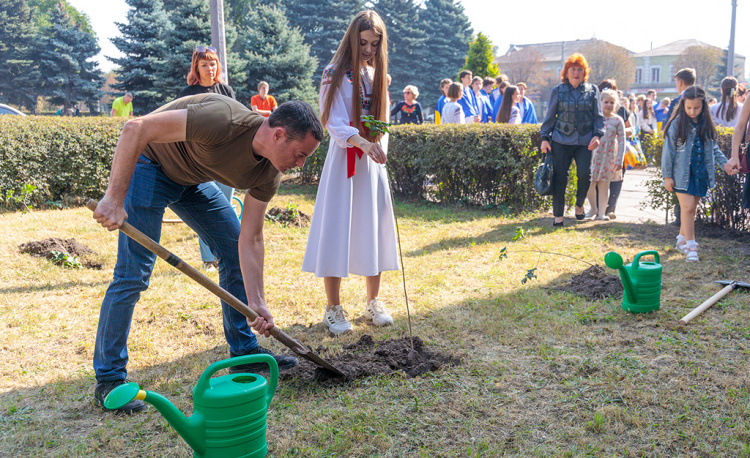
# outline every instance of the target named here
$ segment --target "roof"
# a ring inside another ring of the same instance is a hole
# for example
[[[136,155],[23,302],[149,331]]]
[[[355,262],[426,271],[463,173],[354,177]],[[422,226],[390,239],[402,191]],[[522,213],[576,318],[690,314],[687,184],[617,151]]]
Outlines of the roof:
[[[558,62],[574,53],[578,52],[585,47],[597,41],[604,41],[593,38],[583,40],[550,42],[546,43],[511,45],[507,52],[503,56],[499,56],[495,62],[502,62],[506,56],[515,51],[519,51],[526,48],[532,48],[541,54],[543,62]],[[563,58],[563,44],[564,42],[564,51],[565,57]],[[627,51],[631,54],[633,52]]]
[[[686,49],[693,46],[709,47],[719,49],[719,47],[694,39],[685,39],[672,42],[662,46],[640,53],[634,55],[633,57],[645,57],[668,56],[678,56]]]

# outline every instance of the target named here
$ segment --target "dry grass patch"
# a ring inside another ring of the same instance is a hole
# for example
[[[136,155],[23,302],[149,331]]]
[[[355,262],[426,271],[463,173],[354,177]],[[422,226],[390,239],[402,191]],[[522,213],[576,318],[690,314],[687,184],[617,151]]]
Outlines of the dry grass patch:
[[[410,379],[398,374],[357,380],[346,386],[325,388],[303,381],[281,383],[268,415],[269,445],[273,456],[530,456],[624,455],[629,456],[750,456],[750,395],[747,357],[750,328],[746,321],[750,295],[734,293],[686,327],[677,326],[680,317],[719,289],[711,282],[749,271],[750,237],[699,227],[702,262],[688,265],[672,247],[675,229],[664,226],[587,222],[553,232],[549,217],[530,215],[506,218],[487,211],[397,202],[414,332],[434,349],[461,358],[461,365]],[[156,411],[125,418],[104,413],[92,404],[94,380],[91,362],[99,307],[111,277],[117,237],[96,226],[86,208],[0,215],[0,315],[0,455],[17,456],[171,456],[188,456],[189,449]],[[170,398],[184,413],[192,413],[191,389],[209,363],[227,357],[218,299],[161,260],[157,263],[150,287],[136,307],[129,343],[131,379]],[[393,326],[376,330],[360,319],[364,309],[364,281],[356,277],[343,280],[342,299],[356,326],[353,335],[332,339],[320,323],[325,302],[321,279],[300,271],[308,229],[266,222],[266,294],[279,326],[314,349],[322,345],[336,352],[368,332],[378,340],[405,337],[408,330],[399,272],[385,273],[381,294],[397,320]],[[568,258],[542,255],[537,279],[521,284],[525,272],[537,263],[538,254],[518,251],[535,248],[569,254],[600,265],[605,252],[614,249],[630,260],[638,251],[657,249],[664,265],[662,310],[649,315],[623,313],[618,299],[590,300],[552,289],[589,266]],[[19,244],[50,237],[73,238],[95,250],[105,267],[101,271],[61,269],[44,259],[18,253]],[[196,234],[180,224],[163,226],[162,244],[191,264],[200,265]],[[290,203],[312,214],[315,189],[286,184],[271,205],[286,208]],[[525,228],[526,238],[512,241],[518,226]],[[274,340],[263,339],[261,344],[284,351]],[[497,260],[502,246],[510,251],[508,259]]]

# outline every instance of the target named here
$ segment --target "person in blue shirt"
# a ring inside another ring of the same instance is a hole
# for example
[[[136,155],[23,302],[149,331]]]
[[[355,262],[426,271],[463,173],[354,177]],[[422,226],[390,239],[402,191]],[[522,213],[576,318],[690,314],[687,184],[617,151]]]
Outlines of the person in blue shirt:
[[[498,91],[495,99],[493,103],[493,119],[497,119],[497,115],[499,111],[502,104],[503,96],[505,89],[510,83],[507,81],[502,81],[496,90]]]
[[[493,87],[495,82],[493,78],[485,77],[482,82],[482,88],[480,92],[483,95],[490,101],[490,104],[492,104],[493,100],[491,97]]]
[[[462,107],[465,117],[465,123],[469,124],[481,121],[480,120],[480,110],[478,101],[476,95],[470,86],[472,81],[473,73],[469,70],[462,70],[459,75],[461,83],[463,87],[463,97],[457,101]]]
[[[496,100],[500,95],[501,97],[501,92],[499,88],[502,82],[508,82],[510,85],[508,75],[502,74],[495,78],[495,88],[490,93],[490,102],[494,108]]]
[[[669,106],[666,120],[669,121],[682,97],[684,90],[695,84],[696,78],[696,73],[694,68],[683,68],[676,73],[674,77],[677,91],[680,94],[672,100]]]
[[[482,89],[484,81],[481,77],[473,77],[471,87],[477,98],[479,109],[480,122],[485,123],[492,122],[492,107],[486,94]]]
[[[538,121],[534,105],[525,95],[527,87],[525,83],[521,82],[517,84],[518,91],[522,98],[522,101],[516,104],[520,111],[522,124],[537,124]]]
[[[446,102],[447,94],[448,89],[453,82],[450,78],[446,78],[440,81],[440,89],[442,93],[441,97],[438,100],[436,105],[435,112],[434,116],[435,124],[438,125],[442,123],[442,110]]]

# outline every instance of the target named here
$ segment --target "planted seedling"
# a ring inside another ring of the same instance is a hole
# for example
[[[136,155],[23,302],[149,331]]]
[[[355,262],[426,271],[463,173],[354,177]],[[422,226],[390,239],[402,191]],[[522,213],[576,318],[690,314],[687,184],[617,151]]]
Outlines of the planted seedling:
[[[49,258],[54,264],[59,265],[66,268],[82,268],[83,266],[79,261],[77,256],[72,255],[67,252],[54,251],[50,251]]]
[[[527,281],[539,278],[536,274],[541,257],[542,254],[550,254],[570,258],[587,264],[590,266],[595,267],[595,265],[589,262],[579,258],[561,253],[541,250],[537,248],[537,249],[512,250],[516,252],[534,252],[539,254],[536,265],[526,271],[526,273],[520,282],[524,285]],[[514,242],[526,238],[526,234],[523,227],[517,227],[516,232],[512,239]],[[498,260],[502,261],[502,260],[507,259],[509,251],[506,247],[502,247],[499,253]],[[536,248],[536,246],[532,240],[532,244]]]

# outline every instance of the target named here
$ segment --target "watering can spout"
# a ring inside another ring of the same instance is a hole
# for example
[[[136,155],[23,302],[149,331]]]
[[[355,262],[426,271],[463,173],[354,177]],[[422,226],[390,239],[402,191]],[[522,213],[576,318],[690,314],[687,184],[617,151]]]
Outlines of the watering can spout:
[[[195,413],[188,418],[166,398],[154,392],[140,389],[136,383],[126,383],[115,388],[106,398],[104,404],[108,409],[116,409],[135,399],[142,400],[153,405],[188,444],[191,448],[200,455],[205,449],[205,435],[202,415]]]
[[[608,267],[619,271],[623,285],[623,287],[631,301],[637,302],[638,298],[637,290],[630,276],[630,273],[625,269],[623,259],[621,255],[615,252],[609,252],[604,256],[605,263]]]

